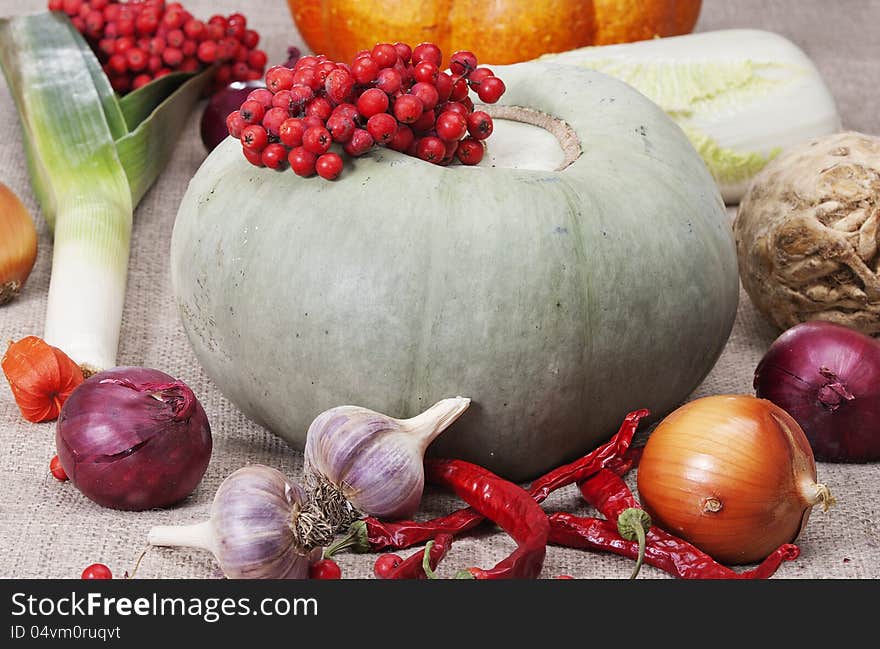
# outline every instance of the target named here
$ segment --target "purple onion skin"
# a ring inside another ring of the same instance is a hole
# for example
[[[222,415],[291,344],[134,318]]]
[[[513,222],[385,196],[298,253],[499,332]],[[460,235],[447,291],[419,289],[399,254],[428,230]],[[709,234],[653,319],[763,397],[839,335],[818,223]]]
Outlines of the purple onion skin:
[[[202,114],[200,122],[200,133],[203,144],[209,152],[218,146],[229,134],[226,124],[226,120],[230,113],[239,109],[250,93],[254,89],[266,87],[263,80],[252,80],[250,81],[235,81],[213,94],[209,99]],[[296,47],[289,47],[287,53],[288,58],[283,65],[287,67],[292,67],[300,57],[300,50]]]
[[[212,440],[208,419],[200,403],[187,385],[158,370],[136,367],[119,367],[93,375],[75,389],[62,407],[56,427],[56,448],[62,466],[73,484],[87,497],[102,506],[115,509],[136,511],[170,506],[189,496],[202,479],[211,458]]]
[[[880,342],[865,334],[844,326],[824,321],[808,321],[788,329],[774,341],[756,368],[754,382],[757,397],[768,399],[788,412],[804,430],[818,461],[856,463],[880,460]]]
[[[239,109],[250,93],[254,89],[266,87],[263,81],[237,81],[229,84],[224,88],[213,94],[209,99],[202,114],[200,124],[200,133],[203,144],[209,152],[229,136],[226,120],[230,113]]]

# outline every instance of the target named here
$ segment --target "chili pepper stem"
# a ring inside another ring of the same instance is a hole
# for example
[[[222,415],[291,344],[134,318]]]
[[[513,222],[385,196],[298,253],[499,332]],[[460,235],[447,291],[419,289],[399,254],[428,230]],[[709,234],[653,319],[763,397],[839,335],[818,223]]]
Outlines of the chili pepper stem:
[[[435,542],[432,540],[427,542],[426,546],[425,546],[422,564],[423,569],[428,579],[436,579],[438,578],[436,574],[432,569],[430,563],[430,554]]]
[[[646,533],[651,525],[651,518],[643,509],[632,507],[624,510],[618,517],[618,531],[624,539],[632,541],[637,541],[639,549],[636,564],[630,577],[631,580],[636,578],[644,561],[646,549]]]
[[[474,575],[470,570],[466,569],[462,569],[458,571],[455,576],[455,579],[477,579]]]

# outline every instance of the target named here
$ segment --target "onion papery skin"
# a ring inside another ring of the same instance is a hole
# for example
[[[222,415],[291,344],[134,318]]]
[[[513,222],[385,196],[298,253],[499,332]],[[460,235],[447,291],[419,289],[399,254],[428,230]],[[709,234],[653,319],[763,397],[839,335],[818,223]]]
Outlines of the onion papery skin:
[[[186,498],[200,482],[208,466],[212,450],[212,439],[208,419],[200,403],[187,385],[158,370],[136,367],[118,367],[94,375],[78,386],[64,403],[56,427],[57,453],[64,469],[73,484],[87,497],[102,506],[124,510],[142,510],[169,506]]]
[[[817,460],[833,462],[867,462],[880,460],[880,342],[860,332],[840,324],[822,321],[809,321],[790,327],[773,342],[756,368],[754,382],[756,396],[770,400],[786,410],[800,425],[807,437]]]
[[[690,542],[720,562],[733,565],[759,562],[782,544],[793,542],[803,529],[815,500],[816,466],[809,442],[793,418],[772,402],[747,395],[718,395],[700,398],[685,404],[665,418],[650,435],[639,465],[637,482],[640,499],[656,525]]]

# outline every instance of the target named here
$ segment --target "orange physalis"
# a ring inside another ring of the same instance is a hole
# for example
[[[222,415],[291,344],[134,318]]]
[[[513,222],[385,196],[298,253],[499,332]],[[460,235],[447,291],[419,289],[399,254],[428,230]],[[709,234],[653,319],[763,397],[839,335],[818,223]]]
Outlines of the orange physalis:
[[[0,363],[11,388],[16,402],[23,416],[29,421],[36,423],[55,420],[59,415],[62,405],[71,393],[84,379],[82,369],[61,350],[48,344],[37,336],[28,336],[17,342],[11,342]]]

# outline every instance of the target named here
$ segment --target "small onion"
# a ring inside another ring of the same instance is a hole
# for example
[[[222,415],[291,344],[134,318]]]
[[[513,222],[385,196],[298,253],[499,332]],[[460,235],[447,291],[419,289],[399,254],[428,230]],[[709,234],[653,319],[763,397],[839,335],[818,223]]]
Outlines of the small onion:
[[[880,342],[860,332],[845,326],[825,321],[809,321],[791,327],[773,342],[756,368],[754,379],[756,396],[770,400],[788,412],[799,424],[808,438],[817,460],[839,462],[866,462],[880,460]]]
[[[159,526],[152,528],[148,534],[148,542],[155,546],[188,547],[209,551],[214,555],[226,577],[232,579],[303,579],[309,577],[309,566],[321,557],[322,549],[305,547],[301,543],[299,517],[307,498],[306,492],[275,469],[262,465],[250,465],[237,470],[227,477],[217,490],[212,504],[210,517],[207,521],[185,526]]]
[[[93,375],[75,388],[62,406],[56,426],[56,448],[63,468],[73,484],[87,497],[105,507],[126,510],[142,510],[169,506],[186,498],[202,479],[211,458],[212,439],[207,416],[191,389],[184,383],[158,370],[136,367],[119,367]]]
[[[262,81],[254,80],[252,81],[235,81],[214,93],[209,99],[203,111],[200,122],[200,135],[205,148],[210,152],[230,135],[225,121],[231,113],[239,109],[248,96],[254,89],[267,87]]]
[[[685,404],[665,418],[649,436],[638,468],[637,485],[642,504],[658,526],[690,542],[720,562],[731,564],[755,563],[763,559],[782,544],[793,542],[803,530],[813,506],[820,503],[825,510],[834,502],[827,487],[817,483],[816,465],[808,440],[795,420],[772,402],[747,395],[720,395],[700,398]]]

